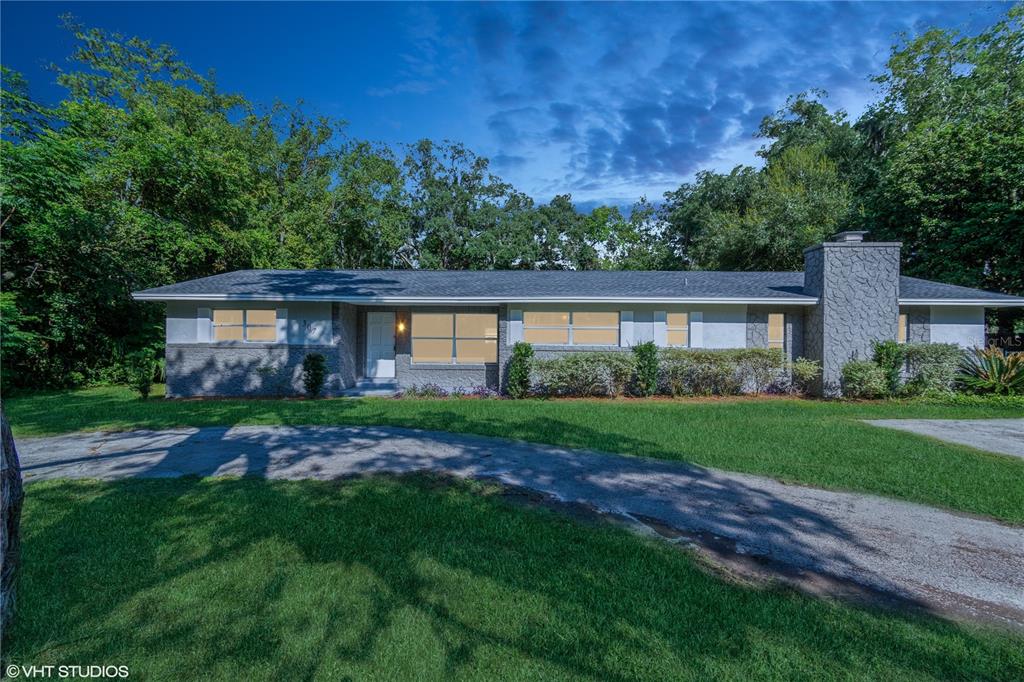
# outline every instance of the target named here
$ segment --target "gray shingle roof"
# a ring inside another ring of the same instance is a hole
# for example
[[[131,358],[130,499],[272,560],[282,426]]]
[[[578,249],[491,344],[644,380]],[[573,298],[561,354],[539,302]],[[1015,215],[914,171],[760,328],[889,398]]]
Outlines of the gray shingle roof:
[[[140,300],[219,299],[398,301],[452,299],[519,301],[533,299],[571,300],[601,299],[781,301],[810,304],[817,299],[803,293],[803,272],[629,271],[437,271],[415,270],[241,270],[145,290],[133,294]],[[901,298],[947,300],[965,299],[1024,303],[1024,299],[913,278],[901,277]]]

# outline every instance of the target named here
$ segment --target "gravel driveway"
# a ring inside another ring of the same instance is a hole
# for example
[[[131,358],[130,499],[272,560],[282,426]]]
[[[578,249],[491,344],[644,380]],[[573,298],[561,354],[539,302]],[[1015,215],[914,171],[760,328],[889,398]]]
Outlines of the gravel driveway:
[[[383,427],[227,427],[117,433],[91,433],[23,440],[18,444],[26,479],[77,478],[171,477],[185,475],[249,475],[287,479],[329,479],[344,476],[429,470],[463,477],[488,478],[541,492],[564,502],[584,503],[601,511],[635,519],[654,520],[668,527],[730,540],[737,551],[893,593],[937,611],[965,613],[1024,627],[1024,529],[889,499],[782,484],[767,478],[725,472],[687,464],[574,450],[484,437]]]
[[[893,419],[889,420],[867,420],[873,425],[902,430],[988,451],[1018,457],[1024,459],[1024,419],[937,420],[933,419]]]

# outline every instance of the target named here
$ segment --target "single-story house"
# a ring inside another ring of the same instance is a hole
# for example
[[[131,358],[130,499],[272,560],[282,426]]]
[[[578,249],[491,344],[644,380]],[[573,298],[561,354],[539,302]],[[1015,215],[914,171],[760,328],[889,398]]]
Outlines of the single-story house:
[[[514,342],[529,341],[539,358],[592,350],[627,350],[649,340],[662,347],[716,348],[777,347],[789,358],[804,357],[820,361],[823,373],[819,392],[837,392],[841,367],[848,359],[870,357],[872,340],[955,343],[965,347],[985,345],[984,309],[1024,305],[1024,298],[900,276],[900,243],[867,242],[861,233],[844,233],[804,252],[804,272],[590,271],[243,270],[135,292],[135,300],[166,303],[166,364],[168,397],[254,395],[301,391],[301,363],[308,352],[319,352],[328,358],[327,395],[368,387],[399,388],[430,383],[448,388],[486,386],[499,389]]]

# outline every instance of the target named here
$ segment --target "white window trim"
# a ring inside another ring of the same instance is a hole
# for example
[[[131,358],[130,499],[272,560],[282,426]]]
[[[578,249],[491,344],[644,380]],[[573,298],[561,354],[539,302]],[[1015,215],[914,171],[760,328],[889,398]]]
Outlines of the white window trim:
[[[459,363],[457,356],[457,340],[486,341],[493,340],[497,348],[498,335],[491,337],[457,336],[457,315],[467,313],[451,312],[452,322],[451,336],[419,336],[415,334],[415,312],[410,315],[410,363],[414,366],[449,364],[455,366],[470,367],[496,363],[497,358],[493,361],[474,362],[470,363],[466,362]],[[431,361],[427,362],[417,362],[412,353],[411,345],[415,339],[438,340],[450,340],[450,349],[451,355],[450,362]],[[496,316],[496,326],[500,323]]]
[[[248,344],[284,343],[281,332],[282,326],[282,318],[287,325],[287,315],[282,316],[282,311],[287,312],[283,309],[249,308],[230,308],[199,309],[199,320],[207,319],[209,324],[208,339],[210,343],[227,345],[243,343]],[[216,324],[214,320],[216,310],[240,310],[242,314],[242,324]],[[252,341],[247,338],[247,332],[248,328],[273,328],[275,332],[275,341]],[[275,312],[275,321],[271,324],[248,324],[248,315],[250,310],[263,312],[269,310]],[[216,330],[220,327],[237,327],[242,329],[242,339],[216,340]]]
[[[620,310],[599,311],[576,311],[569,309],[552,311],[532,311],[528,310],[524,312],[522,326],[524,339],[528,330],[533,329],[568,329],[567,344],[545,343],[538,343],[533,345],[568,347],[579,345],[584,346],[615,348],[621,346],[623,314]],[[587,330],[615,330],[617,339],[613,344],[574,344],[574,329]],[[566,312],[570,316],[567,325],[529,325],[524,321],[528,312]],[[575,316],[577,312],[585,313],[596,312],[614,312],[619,318],[617,325],[602,325],[598,326],[588,325],[575,325]]]
[[[692,348],[692,333],[691,329],[693,311],[672,311],[672,314],[676,314],[685,313],[687,317],[686,327],[677,327],[669,326],[667,319],[668,312],[666,311],[665,318],[665,347],[672,348]],[[685,329],[687,336],[687,343],[684,345],[673,345],[668,343],[669,332],[676,331],[680,331]]]

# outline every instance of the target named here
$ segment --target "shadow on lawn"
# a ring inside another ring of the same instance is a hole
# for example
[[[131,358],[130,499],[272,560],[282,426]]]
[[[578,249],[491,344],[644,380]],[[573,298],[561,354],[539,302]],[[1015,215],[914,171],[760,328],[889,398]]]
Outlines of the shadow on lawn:
[[[416,431],[393,427],[373,426],[365,427],[212,427],[164,432],[134,432],[69,436],[23,446],[24,472],[31,478],[78,477],[112,479],[129,477],[234,476],[293,479],[330,479],[386,473],[397,474],[436,470],[466,478],[489,479],[542,492],[561,500],[585,502],[606,510],[659,519],[668,525],[733,539],[752,550],[766,552],[800,568],[823,568],[827,563],[862,575],[865,570],[844,553],[843,546],[866,549],[847,528],[809,506],[778,497],[772,483],[746,480],[694,465],[562,449],[445,432]],[[466,430],[465,417],[454,413],[437,413],[430,419],[458,431]],[[526,422],[526,429],[547,433],[561,424],[548,418],[534,418]],[[618,445],[628,451],[644,451],[644,441],[622,437]],[[875,575],[877,588],[895,590],[885,579]],[[824,550],[817,537],[828,537],[835,549]],[[596,435],[581,433],[583,441]]]
[[[910,676],[985,677],[998,667],[978,652],[981,645],[948,623],[920,620],[917,633],[894,615],[889,622],[853,608],[842,618],[832,605],[788,594],[768,594],[726,584],[695,569],[688,555],[653,547],[606,528],[589,529],[547,512],[525,512],[465,484],[418,478],[329,483],[282,483],[257,479],[144,481],[134,480],[84,486],[57,483],[31,490],[19,619],[4,649],[16,662],[131,661],[154,669],[131,671],[138,676],[254,677],[299,679],[331,675],[394,675],[403,661],[424,677],[447,677],[460,673],[506,678],[532,664],[540,677],[566,673],[612,680],[676,675],[807,674],[809,664],[841,674],[898,672]],[[958,646],[938,647],[935,637],[962,636]]]

